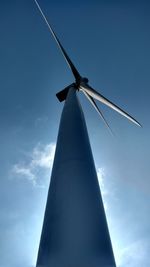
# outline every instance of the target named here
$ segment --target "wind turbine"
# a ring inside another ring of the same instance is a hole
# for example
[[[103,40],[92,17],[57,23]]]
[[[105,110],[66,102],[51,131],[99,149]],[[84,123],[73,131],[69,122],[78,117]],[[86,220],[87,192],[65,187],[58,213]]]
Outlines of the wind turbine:
[[[72,84],[67,87],[63,90],[61,92],[57,93],[57,96],[60,101],[60,102],[66,99],[67,94],[70,87],[74,86],[75,90],[82,91],[95,108],[109,129],[109,126],[104,117],[102,113],[96,104],[94,99],[95,99],[106,105],[119,113],[128,119],[132,122],[141,127],[141,124],[135,119],[122,109],[91,87],[88,83],[89,82],[88,78],[82,77],[77,69],[66,52],[55,33],[44,14],[37,1],[38,0],[34,0],[42,16],[48,27],[56,42],[66,61],[69,67],[70,68],[75,79],[75,83]]]
[[[104,209],[92,154],[83,112],[75,92],[80,91],[84,94],[96,110],[109,130],[111,130],[109,125],[95,101],[95,99],[106,105],[119,113],[135,124],[141,127],[141,124],[129,114],[91,87],[88,82],[88,79],[81,76],[63,47],[44,14],[37,0],[34,0],[44,20],[47,25],[75,78],[75,82],[56,94],[60,102],[66,100],[62,114],[60,124],[55,155],[51,178],[46,207],[42,232],[36,267],[116,267],[110,238]]]

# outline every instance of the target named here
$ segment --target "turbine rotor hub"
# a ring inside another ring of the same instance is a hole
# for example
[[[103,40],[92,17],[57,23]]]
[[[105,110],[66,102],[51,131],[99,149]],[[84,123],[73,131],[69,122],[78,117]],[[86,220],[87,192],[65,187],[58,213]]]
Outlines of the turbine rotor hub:
[[[88,83],[89,82],[88,78],[84,77],[82,79],[81,77],[81,82]]]
[[[80,86],[83,85],[88,84],[88,80],[89,82],[88,78],[84,77],[79,78],[81,79],[76,80],[76,83],[75,84],[78,91],[80,90]]]

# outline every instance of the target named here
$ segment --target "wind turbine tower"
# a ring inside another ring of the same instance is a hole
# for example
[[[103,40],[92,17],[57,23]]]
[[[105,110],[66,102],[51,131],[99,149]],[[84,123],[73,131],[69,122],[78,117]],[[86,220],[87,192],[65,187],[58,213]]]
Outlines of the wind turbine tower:
[[[34,0],[41,14],[56,42],[75,78],[75,82],[70,85],[57,94],[59,101],[66,101],[62,112],[54,161],[52,171],[46,207],[36,267],[116,267],[114,256],[109,233],[100,190],[90,144],[85,121],[83,112],[77,95],[78,91],[82,91],[94,107],[103,120],[110,132],[111,130],[101,111],[97,105],[94,99],[99,101],[116,111],[137,125],[141,126],[139,122],[90,86],[87,78],[82,77],[72,62],[49,23],[40,7],[38,2]]]

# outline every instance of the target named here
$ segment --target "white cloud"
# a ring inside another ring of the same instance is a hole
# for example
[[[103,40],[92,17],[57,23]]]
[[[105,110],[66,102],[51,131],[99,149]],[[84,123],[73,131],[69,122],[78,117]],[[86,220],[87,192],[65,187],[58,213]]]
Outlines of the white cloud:
[[[25,166],[24,164],[18,163],[20,164],[15,164],[12,169],[12,172],[16,174],[18,175],[16,176],[20,176],[29,180],[29,181],[33,181],[32,182],[35,186],[36,182],[36,178],[30,167],[31,166]]]
[[[52,168],[53,161],[54,157],[55,149],[56,145],[53,143],[51,143],[44,146],[41,146],[41,144],[38,144],[33,150],[32,155],[32,159],[31,164],[32,168],[38,167],[47,169]]]
[[[149,259],[149,247],[147,242],[145,241],[147,240],[138,240],[129,244],[125,247],[118,251],[118,258],[117,256],[118,267],[134,267],[149,266],[150,262]],[[149,262],[147,262],[148,260]]]
[[[108,194],[108,191],[106,190],[104,182],[105,172],[104,168],[97,168],[97,171],[98,179],[101,190],[103,196]]]
[[[108,205],[106,199],[107,194],[108,196],[108,192],[105,187],[104,180],[105,176],[105,172],[104,168],[102,168],[98,167],[97,170],[98,181],[100,186],[101,192],[103,198],[103,202],[105,210],[105,212],[108,208]]]
[[[35,126],[39,126],[41,124],[47,123],[48,119],[48,117],[47,116],[43,116],[38,118],[35,120]]]
[[[38,174],[42,171],[44,171],[46,176],[46,172],[49,173],[49,171],[52,167],[55,151],[55,147],[56,147],[55,143],[51,143],[46,145],[45,146],[39,143],[36,147],[35,146],[30,154],[30,161],[28,162],[29,159],[27,158],[22,162],[20,162],[14,165],[11,173],[16,175],[22,179],[26,179],[31,182],[35,186],[39,186],[38,182],[37,184]]]

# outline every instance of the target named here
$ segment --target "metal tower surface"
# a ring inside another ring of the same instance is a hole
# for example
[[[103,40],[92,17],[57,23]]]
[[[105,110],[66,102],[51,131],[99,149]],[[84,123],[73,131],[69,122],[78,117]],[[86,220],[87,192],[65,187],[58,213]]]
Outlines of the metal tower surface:
[[[47,201],[42,232],[37,261],[37,267],[116,267],[112,248],[105,214],[101,195],[89,140],[85,121],[81,106],[76,94],[76,88],[70,88],[66,99],[61,118],[53,167]]]

